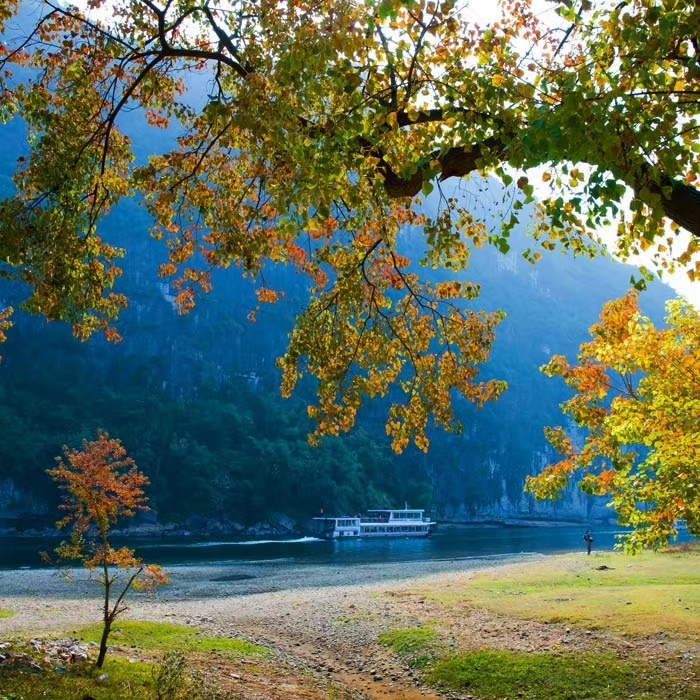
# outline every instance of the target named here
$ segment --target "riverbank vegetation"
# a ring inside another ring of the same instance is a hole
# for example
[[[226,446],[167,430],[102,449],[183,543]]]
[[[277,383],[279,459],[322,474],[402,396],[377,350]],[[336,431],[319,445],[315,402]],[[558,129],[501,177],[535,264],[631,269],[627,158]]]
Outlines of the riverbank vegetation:
[[[521,653],[486,650],[448,658],[439,662],[431,669],[429,676],[433,683],[443,688],[470,692],[481,700],[499,700],[512,697],[526,698],[530,700],[613,700],[636,697],[660,699],[682,697],[676,688],[669,688],[669,682],[663,668],[651,669],[643,661],[623,660],[610,653]]]
[[[121,621],[113,634],[114,643],[123,648],[135,648],[147,651],[157,651],[169,653],[185,650],[192,652],[215,652],[229,656],[250,657],[254,656],[261,657],[270,656],[264,647],[243,640],[206,636],[199,628],[167,623],[132,621]],[[99,642],[101,633],[101,625],[97,624],[78,631],[81,641],[91,643]]]
[[[682,639],[700,639],[700,548],[693,546],[685,548],[673,548],[658,554],[647,552],[630,557],[617,553],[599,553],[582,560],[579,556],[557,557],[555,566],[550,559],[509,567],[507,577],[498,569],[478,574],[466,589],[460,590],[442,590],[430,595],[450,609],[468,601],[470,605],[482,606],[499,614],[551,624],[577,625],[591,630],[598,629],[618,635],[642,636],[650,634],[669,634]]]
[[[580,347],[577,365],[572,366],[564,356],[553,356],[543,370],[548,376],[561,376],[574,394],[562,406],[563,411],[577,426],[576,431],[583,436],[583,445],[575,432],[560,426],[546,429],[548,440],[563,457],[538,475],[527,479],[527,488],[539,498],[559,498],[571,481],[580,480],[580,487],[586,492],[608,498],[622,526],[633,529],[621,538],[629,551],[665,547],[678,533],[677,524],[682,521],[690,534],[700,536],[700,492],[697,487],[700,455],[700,413],[693,408],[698,405],[700,380],[700,314],[691,304],[678,299],[667,305],[666,327],[658,328],[640,312],[637,292],[629,292],[626,297],[606,303],[599,323],[590,328],[591,340]]]
[[[103,595],[103,620],[96,668],[103,668],[108,646],[108,639],[116,618],[128,609],[124,601],[130,590],[154,591],[157,586],[166,584],[169,580],[160,566],[145,564],[130,547],[123,546],[117,549],[112,544],[112,534],[117,522],[134,516],[136,512],[150,510],[144,490],[149,481],[126,452],[120,441],[111,438],[104,431],[99,431],[98,439],[91,442],[84,440],[82,450],[64,449],[64,458],[58,458],[56,467],[48,473],[64,493],[61,508],[66,514],[57,524],[58,529],[68,528],[71,540],[62,542],[55,551],[59,561],[80,563],[98,579]]]
[[[52,697],[65,700],[90,696],[98,700],[136,697],[179,700],[178,689],[201,677],[198,687],[214,694],[189,697],[259,700],[330,700],[471,696],[480,700],[608,700],[633,697],[648,700],[700,700],[700,546],[682,546],[663,553],[646,552],[633,557],[618,553],[552,557],[475,572],[463,572],[416,580],[411,585],[388,583],[381,588],[345,587],[339,601],[315,591],[294,591],[285,607],[269,618],[265,598],[247,601],[244,618],[205,617],[201,607],[179,607],[172,624],[121,620],[114,629],[114,653],[100,676],[70,665],[60,673],[36,656],[39,673],[0,662],[0,684],[6,697],[19,700],[41,697],[41,688],[59,688]],[[64,630],[87,646],[98,639],[100,626]],[[357,651],[373,664],[358,672]],[[336,602],[346,615],[331,614]],[[158,684],[172,684],[168,696]]]
[[[4,663],[0,664],[1,700],[28,700],[49,695],[56,700],[71,700],[88,697],[97,700],[214,700],[233,697],[223,693],[222,679],[215,674],[207,674],[202,670],[217,660],[251,660],[270,656],[265,648],[239,640],[209,637],[197,629],[164,623],[122,622],[114,636],[122,651],[106,660],[103,668],[98,669],[88,661],[73,662],[77,650],[84,648],[70,640],[63,640],[64,654],[55,654],[60,645],[47,650],[39,641],[9,644]],[[81,642],[97,646],[103,632],[101,626],[96,625],[80,632]]]
[[[166,623],[121,621],[113,636],[116,647],[100,670],[82,656],[82,650],[98,646],[102,626],[94,625],[76,632],[80,638],[61,639],[54,645],[37,640],[4,642],[0,664],[0,700],[32,700],[49,696],[55,700],[234,700],[256,700],[288,698],[292,700],[351,700],[351,692],[297,670],[291,670],[268,648],[244,640],[206,635],[200,628]],[[55,649],[63,647],[64,653],[57,655]]]
[[[440,621],[453,621],[466,610],[487,609],[501,621],[521,621],[520,634],[494,648],[485,640],[468,640],[469,650],[454,650],[455,643],[436,656],[434,641],[424,646],[435,660],[426,666],[425,676],[433,686],[453,691],[466,692],[485,700],[518,697],[530,699],[598,699],[636,697],[661,699],[680,698],[700,698],[700,664],[697,655],[700,632],[700,581],[697,574],[700,561],[700,546],[685,546],[658,553],[646,552],[632,557],[617,553],[559,557],[480,572],[465,585],[416,590],[415,594],[437,603]],[[564,631],[559,638],[542,645],[535,623]],[[456,628],[441,624],[443,639]],[[584,643],[574,642],[574,635],[582,634]],[[419,650],[412,648],[410,654],[421,659]]]

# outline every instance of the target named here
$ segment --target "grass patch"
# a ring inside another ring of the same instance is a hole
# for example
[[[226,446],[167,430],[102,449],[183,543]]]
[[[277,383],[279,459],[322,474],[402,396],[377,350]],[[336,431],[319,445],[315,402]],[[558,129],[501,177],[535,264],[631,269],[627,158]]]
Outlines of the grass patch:
[[[429,650],[436,643],[438,636],[435,631],[428,627],[418,627],[416,628],[405,628],[388,631],[381,634],[379,639],[382,644],[389,647],[395,652],[401,654],[409,654]]]
[[[97,700],[139,700],[152,697],[153,687],[151,667],[145,664],[133,663],[120,659],[108,659],[103,669],[98,672],[91,663],[62,667],[39,667],[17,668],[0,665],[0,697],[10,700],[25,700],[48,697],[54,700],[76,700],[76,698],[91,697]]]
[[[72,663],[53,655],[44,648],[25,642],[13,642],[0,668],[0,700],[37,700],[42,697],[57,700],[195,700],[242,700],[238,695],[225,694],[219,686],[221,678],[210,672],[210,658],[203,654],[193,655],[190,647],[151,656],[148,662],[138,661],[115,653],[108,657],[102,670],[94,667],[94,659],[86,662]],[[227,663],[219,657],[218,663]],[[199,650],[207,651],[206,645]]]
[[[465,586],[436,594],[426,591],[426,595],[450,607],[466,603],[514,617],[606,629],[616,633],[637,636],[651,633],[668,633],[677,638],[697,638],[700,632],[700,553],[694,550],[689,552],[648,553],[632,556],[616,553],[597,554],[589,557],[573,556],[552,557],[542,561],[507,567],[477,574]]]
[[[483,700],[502,700],[508,698],[523,698],[529,700],[611,700],[621,698],[644,698],[648,700],[663,700],[682,697],[686,700],[695,700],[700,697],[697,690],[679,687],[678,682],[671,682],[667,676],[638,661],[621,660],[610,653],[546,654],[520,653],[501,651],[479,651],[442,660],[433,666],[427,674],[429,681],[439,687],[476,696]]]
[[[135,621],[123,621],[117,623],[110,634],[109,646],[131,647],[144,650],[175,651],[186,649],[193,652],[219,652],[229,656],[245,657],[254,656],[259,657],[266,656],[270,653],[263,647],[238,639],[205,636],[200,629],[166,623]],[[78,635],[82,641],[99,643],[102,631],[102,624],[95,624],[81,630]]]
[[[0,608],[0,619],[4,618],[8,618],[14,616],[16,613],[13,611],[8,610]]]
[[[439,640],[439,636],[431,627],[418,627],[414,628],[401,628],[382,633],[379,638],[380,643],[390,648],[396,653],[407,658],[408,663],[414,667],[423,667],[431,662],[437,650]]]

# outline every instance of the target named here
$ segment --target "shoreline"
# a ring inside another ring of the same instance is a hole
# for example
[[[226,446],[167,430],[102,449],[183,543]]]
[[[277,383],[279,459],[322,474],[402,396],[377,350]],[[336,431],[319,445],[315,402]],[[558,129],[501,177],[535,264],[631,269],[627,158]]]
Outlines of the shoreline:
[[[454,560],[362,565],[340,568],[330,565],[259,564],[238,566],[179,566],[166,570],[172,581],[152,595],[131,590],[126,599],[128,610],[120,619],[168,622],[199,627],[216,636],[240,636],[247,639],[273,639],[292,635],[299,626],[327,628],[333,620],[346,614],[349,606],[374,607],[383,594],[395,595],[421,587],[439,588],[469,579],[475,572],[538,560],[550,555],[520,555]],[[12,616],[0,618],[0,640],[22,635],[49,636],[56,633],[75,635],[80,627],[100,622],[103,587],[84,569],[70,569],[71,580],[67,581],[61,571],[50,569],[0,570],[0,609],[12,611]]]
[[[290,563],[281,561],[232,563],[185,564],[163,567],[171,581],[151,595],[130,591],[130,601],[152,599],[164,602],[183,599],[202,600],[254,595],[281,591],[401,583],[442,574],[463,573],[528,561],[554,555],[535,553],[519,553],[423,561],[368,563],[340,566],[332,564]],[[60,568],[22,568],[0,570],[0,608],[4,599],[42,597],[62,599],[81,598],[101,598],[102,592],[100,584],[82,567]]]
[[[237,524],[212,528],[193,528],[178,524],[168,523],[134,525],[123,528],[115,528],[112,534],[116,539],[165,541],[189,538],[196,540],[206,540],[223,537],[244,541],[264,537],[281,539],[312,536],[310,526],[270,524],[248,527]],[[515,517],[474,519],[468,520],[436,520],[437,525],[442,528],[477,528],[481,527],[508,528],[584,527],[590,524],[598,526],[607,526],[615,522],[607,518],[538,518],[513,516]],[[66,533],[52,526],[45,527],[0,527],[0,541],[24,540],[65,539]]]

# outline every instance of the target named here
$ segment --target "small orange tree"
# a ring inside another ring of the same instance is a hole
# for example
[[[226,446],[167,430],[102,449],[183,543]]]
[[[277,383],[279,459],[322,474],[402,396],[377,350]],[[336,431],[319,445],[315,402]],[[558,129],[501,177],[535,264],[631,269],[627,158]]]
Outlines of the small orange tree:
[[[127,609],[124,600],[130,588],[152,590],[159,584],[167,583],[167,578],[160,566],[145,565],[128,546],[116,550],[110,543],[111,529],[120,518],[133,516],[138,511],[149,510],[143,489],[150,481],[139,470],[119,440],[110,438],[108,434],[100,430],[96,441],[83,440],[82,450],[64,448],[65,460],[57,457],[58,467],[47,471],[65,493],[62,509],[68,514],[56,524],[60,528],[71,527],[71,539],[55,549],[60,561],[80,561],[90,572],[99,571],[98,580],[104,588],[103,628],[96,667],[102,668],[107,650],[107,642],[114,620]],[[122,587],[113,601],[114,588],[121,579]]]

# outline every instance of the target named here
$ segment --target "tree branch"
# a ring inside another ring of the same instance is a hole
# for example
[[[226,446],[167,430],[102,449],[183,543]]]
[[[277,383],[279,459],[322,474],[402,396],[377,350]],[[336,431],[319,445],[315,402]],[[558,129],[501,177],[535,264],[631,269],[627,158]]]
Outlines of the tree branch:
[[[414,174],[408,179],[399,177],[380,154],[374,153],[375,157],[379,157],[379,168],[384,177],[385,188],[389,196],[393,198],[412,197],[420,192],[430,163],[436,160],[440,163],[440,182],[452,177],[462,177],[478,170],[482,161],[487,154],[500,159],[506,154],[503,145],[497,137],[490,137],[479,143],[464,147],[453,147],[444,152],[436,151],[429,158],[425,159],[425,165],[420,166]]]
[[[393,198],[412,197],[420,192],[430,162],[437,161],[440,165],[440,182],[452,177],[463,177],[478,170],[483,159],[487,155],[497,160],[503,160],[507,153],[505,142],[497,136],[492,136],[469,146],[455,146],[443,152],[435,152],[408,178],[403,178],[396,174],[376,148],[370,148],[371,155],[379,159],[379,170],[383,174],[388,195]],[[640,170],[634,187],[636,195],[650,207],[656,208],[660,205],[665,216],[696,237],[700,238],[700,190],[683,182],[663,175],[656,179],[651,177],[651,166],[645,165]],[[444,114],[440,109],[420,111],[416,117],[411,118],[404,112],[398,112],[397,123],[400,127],[442,121]]]

